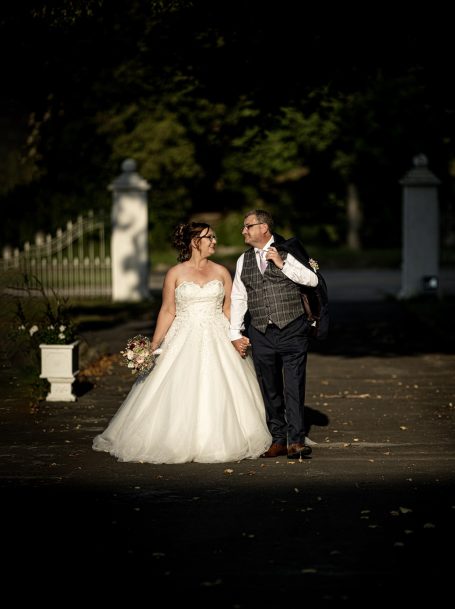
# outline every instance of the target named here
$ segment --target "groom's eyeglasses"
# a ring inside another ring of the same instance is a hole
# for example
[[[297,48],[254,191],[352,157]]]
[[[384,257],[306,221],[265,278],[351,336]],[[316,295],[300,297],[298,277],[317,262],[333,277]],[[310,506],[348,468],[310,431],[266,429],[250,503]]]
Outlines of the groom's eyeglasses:
[[[243,230],[248,230],[252,227],[257,225],[264,224],[263,222],[258,222],[256,223],[246,224],[242,227],[241,231],[243,232]]]

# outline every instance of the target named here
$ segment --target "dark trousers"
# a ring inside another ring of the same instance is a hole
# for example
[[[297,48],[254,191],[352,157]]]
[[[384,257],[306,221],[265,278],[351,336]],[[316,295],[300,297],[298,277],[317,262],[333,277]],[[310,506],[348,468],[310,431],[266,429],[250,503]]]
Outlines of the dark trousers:
[[[250,324],[249,331],[253,359],[266,410],[267,423],[274,442],[283,445],[304,442],[304,413],[306,370],[308,343],[308,324],[305,316],[301,316],[281,330],[276,325],[269,325],[264,333],[259,331]]]

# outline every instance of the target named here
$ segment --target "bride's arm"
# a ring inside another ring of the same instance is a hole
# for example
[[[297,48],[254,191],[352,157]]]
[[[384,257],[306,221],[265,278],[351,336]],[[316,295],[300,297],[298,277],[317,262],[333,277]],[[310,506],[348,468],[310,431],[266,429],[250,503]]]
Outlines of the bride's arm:
[[[158,316],[152,340],[152,348],[157,349],[165,337],[175,317],[176,308],[175,301],[176,274],[174,268],[171,268],[166,275],[164,280],[162,294],[162,304]]]
[[[232,286],[232,278],[227,268],[223,268],[223,276],[225,295],[223,306],[223,312],[229,321],[230,319],[231,296]]]

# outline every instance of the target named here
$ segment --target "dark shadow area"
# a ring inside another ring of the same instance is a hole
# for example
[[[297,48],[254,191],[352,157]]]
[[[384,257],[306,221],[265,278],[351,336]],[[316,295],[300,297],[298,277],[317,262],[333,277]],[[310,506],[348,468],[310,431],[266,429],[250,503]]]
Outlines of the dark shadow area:
[[[90,304],[91,303],[77,304],[72,306],[71,311],[77,325],[80,335],[85,332],[113,328],[132,319],[143,318],[147,316],[151,316],[156,310],[158,305],[155,298],[151,295],[150,300],[146,300],[136,303],[115,303],[105,302]]]
[[[305,435],[308,436],[311,432],[311,428],[314,426],[321,427],[325,427],[329,425],[329,417],[324,413],[311,407],[306,405],[304,409]]]
[[[73,393],[77,398],[81,397],[95,388],[95,383],[85,378],[81,379],[76,378],[73,384]]]
[[[248,486],[223,480],[213,485],[188,483],[184,478],[167,484],[154,483],[104,488],[10,488],[4,504],[4,519],[8,524],[4,550],[9,559],[5,571],[15,571],[26,555],[30,569],[27,575],[28,589],[35,599],[47,598],[49,591],[44,583],[49,577],[71,592],[71,598],[88,595],[90,599],[117,600],[123,594],[130,599],[138,595],[166,599],[165,607],[185,606],[189,599],[199,607],[262,607],[275,598],[305,599],[292,606],[323,601],[342,602],[344,606],[377,606],[378,601],[388,604],[392,595],[394,602],[430,602],[433,607],[451,590],[451,534],[453,530],[453,487],[448,485],[403,487],[401,482],[378,485],[334,481],[308,485],[298,494],[288,487],[285,478]],[[205,466],[199,466],[201,475],[207,472]],[[157,470],[150,468],[152,478]]]
[[[424,299],[412,301],[399,301],[391,299],[382,301],[358,302],[330,301],[330,328],[328,338],[324,341],[312,341],[310,350],[322,354],[356,357],[371,355],[388,357],[398,355],[411,355],[419,353],[455,353],[455,318],[453,311],[455,302],[451,300],[438,301],[430,299]]]

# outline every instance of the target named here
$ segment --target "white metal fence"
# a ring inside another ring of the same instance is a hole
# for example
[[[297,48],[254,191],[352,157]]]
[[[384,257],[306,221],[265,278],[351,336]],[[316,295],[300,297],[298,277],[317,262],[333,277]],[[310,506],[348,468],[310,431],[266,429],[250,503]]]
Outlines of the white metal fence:
[[[110,237],[111,225],[101,216],[95,217],[92,211],[85,217],[79,216],[76,222],[68,222],[65,230],[58,229],[55,236],[38,233],[33,244],[25,243],[23,250],[16,249],[12,251],[5,249],[0,260],[0,273],[8,275],[10,288],[21,287],[21,277],[26,273],[32,286],[36,277],[46,291],[56,290],[62,296],[86,298],[112,297],[112,276],[110,252]]]

